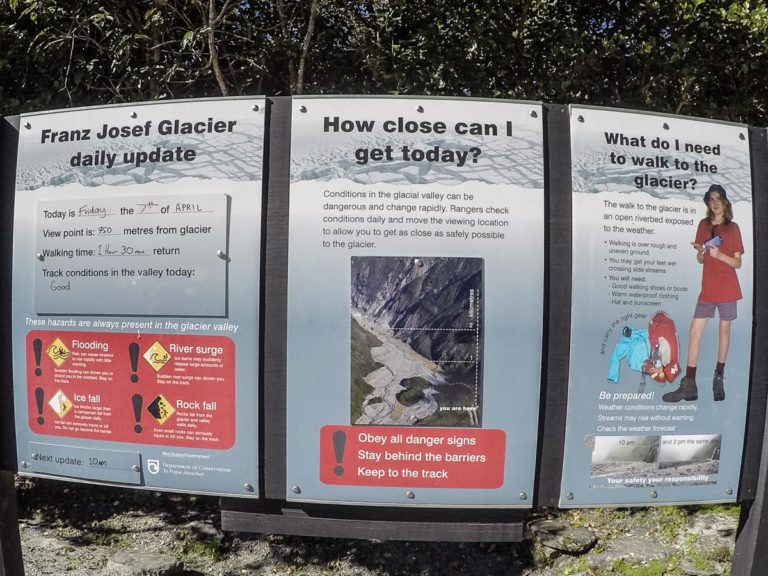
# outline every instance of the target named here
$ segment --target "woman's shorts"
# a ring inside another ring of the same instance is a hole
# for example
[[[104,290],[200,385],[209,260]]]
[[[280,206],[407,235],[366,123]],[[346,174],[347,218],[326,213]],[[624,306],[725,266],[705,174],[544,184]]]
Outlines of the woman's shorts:
[[[722,303],[711,303],[700,301],[698,300],[694,314],[694,318],[714,318],[716,308],[718,310],[719,318],[720,320],[731,321],[737,319],[737,302],[735,301]]]

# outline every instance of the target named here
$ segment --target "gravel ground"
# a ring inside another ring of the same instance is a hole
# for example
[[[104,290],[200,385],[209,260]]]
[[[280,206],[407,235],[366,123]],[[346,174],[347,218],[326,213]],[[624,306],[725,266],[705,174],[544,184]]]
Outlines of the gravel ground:
[[[725,576],[729,574],[739,510],[737,506],[663,507],[641,509],[541,510],[531,514],[531,527],[522,543],[439,543],[315,538],[221,532],[218,498],[129,490],[49,480],[20,478],[16,481],[19,520],[26,576],[58,575],[83,576],[106,574],[170,576],[170,571],[138,572],[134,569],[143,555],[168,567],[175,566],[181,576],[289,575],[316,576],[452,576],[456,575],[507,576]],[[123,571],[113,571],[117,561]]]
[[[530,546],[524,543],[485,544],[473,543],[431,543],[296,537],[220,532],[218,498],[188,496],[127,490],[38,479],[19,479],[16,484],[26,576],[59,575],[82,576],[107,573],[107,561],[121,550],[155,552],[158,556],[181,559],[186,576],[214,575],[229,576],[247,574],[270,575],[280,574],[362,576],[475,574],[508,576],[536,574],[531,568]]]

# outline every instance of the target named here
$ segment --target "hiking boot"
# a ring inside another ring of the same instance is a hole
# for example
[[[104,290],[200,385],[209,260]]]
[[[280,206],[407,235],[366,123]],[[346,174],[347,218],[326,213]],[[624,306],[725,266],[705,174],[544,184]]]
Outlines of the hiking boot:
[[[722,372],[715,371],[713,381],[713,389],[714,401],[723,401],[725,398],[724,385],[723,387],[724,376]]]
[[[678,389],[674,391],[667,393],[662,396],[662,400],[666,402],[679,402],[680,400],[693,401],[698,400],[698,391],[695,379],[693,378],[684,377],[681,381]]]

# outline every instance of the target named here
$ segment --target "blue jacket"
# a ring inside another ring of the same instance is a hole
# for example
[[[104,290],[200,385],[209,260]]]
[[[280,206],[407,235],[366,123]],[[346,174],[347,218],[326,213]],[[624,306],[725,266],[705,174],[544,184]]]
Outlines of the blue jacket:
[[[648,331],[645,329],[633,329],[630,337],[621,336],[620,340],[615,347],[611,358],[608,376],[608,381],[617,383],[619,374],[620,362],[626,356],[629,367],[635,371],[641,371],[644,362],[649,358],[650,352],[650,347]]]

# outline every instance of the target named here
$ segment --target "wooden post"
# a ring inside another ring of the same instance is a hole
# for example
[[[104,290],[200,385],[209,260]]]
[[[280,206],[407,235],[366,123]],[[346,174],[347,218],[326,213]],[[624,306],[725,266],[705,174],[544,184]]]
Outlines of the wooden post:
[[[16,497],[13,473],[0,471],[0,576],[23,576],[24,572],[16,502]]]
[[[4,272],[0,281],[0,317],[4,322],[4,337],[0,338],[0,388],[4,401],[0,407],[0,576],[20,576],[24,575],[13,472],[6,471],[16,468],[16,460],[11,357],[11,312],[10,295],[13,225],[13,206],[19,117],[0,118],[0,194],[0,204],[2,208],[0,238],[0,269]]]
[[[539,430],[539,446],[537,458],[537,485],[535,502],[537,506],[554,507],[558,505],[564,452],[569,372],[570,342],[570,322],[572,263],[572,200],[570,134],[570,116],[568,106],[547,104],[545,108],[545,133],[546,207],[544,341],[542,361],[544,385],[542,389]]]
[[[768,549],[765,545],[765,536],[768,532],[768,458],[768,418],[766,414],[766,393],[768,389],[768,356],[764,353],[765,339],[768,335],[768,308],[763,287],[768,276],[768,229],[765,224],[768,213],[768,205],[764,193],[768,186],[768,165],[764,160],[768,154],[768,132],[761,128],[750,128],[750,149],[752,160],[752,176],[754,219],[754,261],[755,271],[753,351],[750,393],[750,409],[748,413],[747,432],[740,498],[743,504],[740,524],[735,547],[732,576],[763,576],[768,565]],[[759,454],[759,466],[751,464]]]

